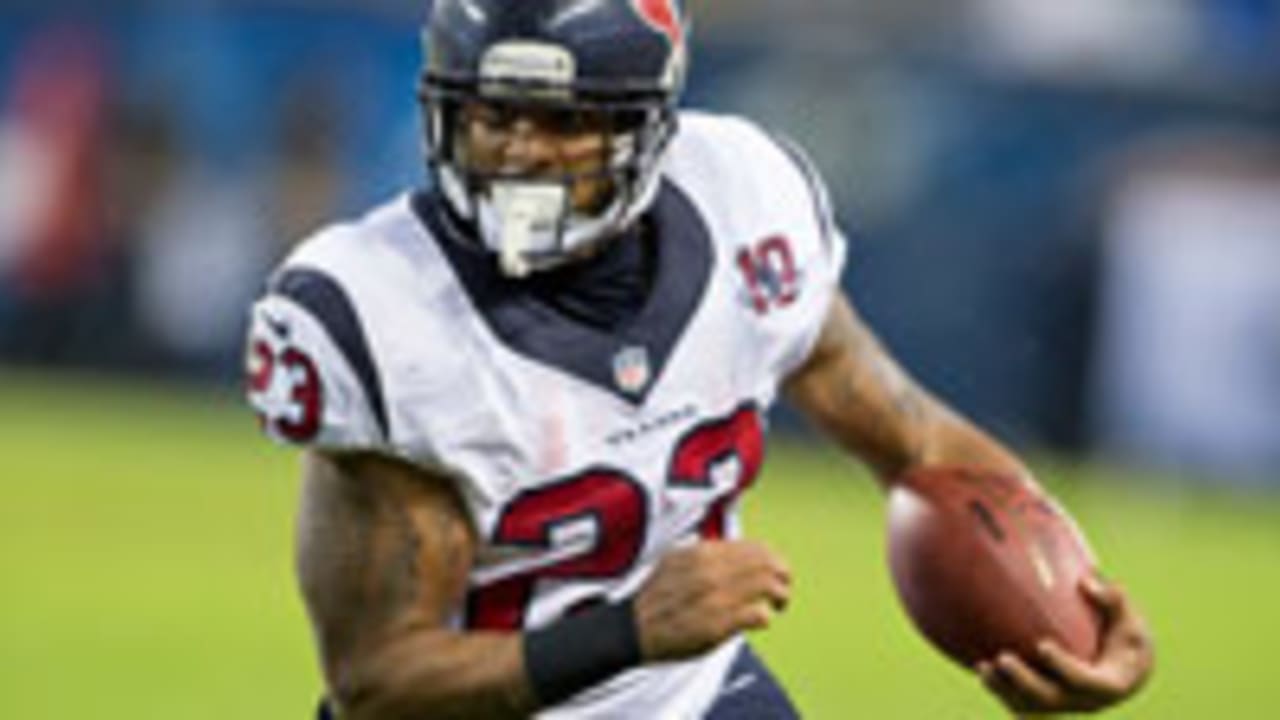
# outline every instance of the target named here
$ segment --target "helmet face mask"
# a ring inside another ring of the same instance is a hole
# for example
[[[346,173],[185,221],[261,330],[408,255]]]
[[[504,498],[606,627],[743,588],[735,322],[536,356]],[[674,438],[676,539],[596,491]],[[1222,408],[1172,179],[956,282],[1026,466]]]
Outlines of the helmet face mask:
[[[504,273],[517,276],[575,259],[631,225],[656,196],[660,158],[675,128],[675,107],[684,65],[684,48],[635,15],[635,6],[626,0],[568,2],[561,0],[438,0],[425,39],[428,61],[420,87],[431,171],[453,212],[473,227],[476,242],[499,255]],[[530,142],[531,135],[541,151],[531,154],[503,151],[509,144]]]
[[[438,99],[441,114],[431,160],[438,166],[446,166],[466,180],[470,192],[480,192],[490,183],[529,180],[558,182],[570,187],[574,212],[592,214],[602,211],[623,179],[639,171],[635,149],[647,143],[643,133],[662,124],[660,119],[648,120],[642,111],[608,109],[586,104],[558,104],[508,97],[487,98],[482,95],[475,97],[462,96]],[[546,148],[538,158],[512,164],[506,149],[523,130],[521,125],[528,125]]]

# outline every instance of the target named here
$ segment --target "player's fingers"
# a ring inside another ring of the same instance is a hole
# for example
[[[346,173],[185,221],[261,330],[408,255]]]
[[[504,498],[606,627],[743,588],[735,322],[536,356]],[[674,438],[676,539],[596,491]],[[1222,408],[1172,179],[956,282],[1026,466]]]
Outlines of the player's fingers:
[[[744,606],[735,613],[735,627],[740,630],[761,630],[767,628],[771,622],[774,614],[772,606],[768,602],[758,601]]]
[[[1081,659],[1071,654],[1054,641],[1050,640],[1040,643],[1037,647],[1040,661],[1044,667],[1069,688],[1070,692],[1081,700],[1078,704],[1098,706],[1107,699],[1122,695],[1125,690],[1124,678],[1118,676],[1115,669],[1105,664],[1094,664]]]
[[[1081,587],[1086,597],[1102,616],[1105,624],[1110,625],[1124,616],[1128,598],[1118,585],[1109,582],[1096,573],[1087,576],[1081,582]]]
[[[789,593],[791,578],[789,569],[774,556],[762,553],[756,547],[745,551],[727,566],[725,581],[731,585],[739,587],[747,594],[768,594],[776,597],[784,603]]]
[[[1047,643],[1039,649],[1041,659],[1050,670],[1059,675],[1074,688],[1092,696],[1112,699],[1128,695],[1143,684],[1150,673],[1154,657],[1151,642],[1139,625],[1131,631],[1118,627],[1105,638],[1100,656],[1091,662],[1072,656],[1055,643]]]
[[[773,568],[787,570],[787,564],[784,558],[763,541],[752,539],[742,539],[740,540],[723,541],[724,545],[732,551]]]
[[[789,603],[790,597],[790,587],[788,583],[776,577],[771,579],[765,590],[767,599],[773,609],[779,612],[785,611]]]
[[[1150,634],[1145,621],[1128,599],[1127,595],[1118,587],[1114,589],[1118,597],[1107,635],[1104,639],[1105,646],[1118,646],[1145,653],[1151,652]],[[1104,651],[1111,649],[1104,646]]]
[[[1003,676],[996,668],[994,662],[985,661],[977,664],[975,668],[984,686],[993,694],[997,696],[1006,707],[1020,715],[1028,708],[1030,702],[1014,684],[1011,680]]]
[[[1027,698],[1009,681],[998,676],[991,662],[980,662],[974,668],[988,690],[999,697],[1005,706],[1010,709],[1018,720],[1032,720],[1049,717],[1049,715],[1029,709],[1033,706],[1033,701]]]
[[[714,604],[721,612],[731,613],[740,608],[758,603],[765,605],[773,611],[784,611],[790,601],[790,586],[789,581],[773,572],[767,567],[760,564],[739,564],[722,567],[714,574],[715,580],[710,586],[713,592]]]
[[[1104,642],[1125,639],[1131,640],[1135,636],[1146,636],[1145,624],[1130,602],[1127,594],[1121,586],[1106,580],[1096,573],[1083,579],[1081,583],[1082,591],[1101,615],[1103,620]]]
[[[1019,701],[1015,709],[1028,711],[1061,709],[1065,707],[1068,699],[1067,695],[1061,686],[1034,669],[1014,654],[1006,652],[999,655],[994,664],[994,676],[1004,685],[1014,690],[1014,695]]]
[[[790,599],[790,586],[787,581],[772,574],[758,569],[754,572],[742,575],[737,578],[732,587],[735,594],[730,602],[746,603],[765,602],[773,609],[780,612],[786,609]]]
[[[1121,586],[1107,581],[1095,575],[1087,578],[1081,584],[1086,595],[1103,616],[1103,635],[1100,656],[1094,665],[1106,669],[1113,680],[1119,687],[1131,689],[1141,684],[1149,673],[1154,659],[1154,648],[1146,623],[1131,602]]]
[[[784,560],[778,559],[772,567],[774,575],[785,583],[790,584],[793,578],[792,572],[790,567]]]
[[[764,543],[756,540],[745,540],[735,543],[740,550],[754,565],[768,569],[771,573],[788,582],[791,578],[791,570],[789,565],[781,555]]]

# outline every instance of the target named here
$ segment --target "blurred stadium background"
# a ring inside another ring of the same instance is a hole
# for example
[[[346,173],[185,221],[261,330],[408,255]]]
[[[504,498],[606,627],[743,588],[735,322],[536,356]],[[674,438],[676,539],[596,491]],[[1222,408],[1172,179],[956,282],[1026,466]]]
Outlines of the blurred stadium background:
[[[693,3],[698,30],[688,104],[745,113],[800,140],[823,169],[853,243],[846,285],[889,344],[930,386],[1025,453],[1086,527],[1106,566],[1138,596],[1156,628],[1161,662],[1149,692],[1112,715],[1137,718],[1274,718],[1274,649],[1280,637],[1280,2],[1273,0],[955,0],[705,0]],[[290,572],[294,457],[257,439],[251,416],[235,404],[243,311],[272,263],[310,229],[423,181],[413,88],[422,0],[6,1],[0,8],[0,500],[0,716],[16,718],[299,718],[307,715],[319,686]],[[748,497],[749,532],[774,540],[798,565],[798,601],[760,643],[811,718],[986,718],[999,713],[971,679],[928,650],[895,607],[883,565],[879,498],[860,473],[785,418],[761,488]]]

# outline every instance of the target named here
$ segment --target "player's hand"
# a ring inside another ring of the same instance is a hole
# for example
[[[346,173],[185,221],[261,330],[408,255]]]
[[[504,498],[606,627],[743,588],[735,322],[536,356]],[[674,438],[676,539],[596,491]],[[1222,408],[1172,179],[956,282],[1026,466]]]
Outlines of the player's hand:
[[[634,605],[642,652],[646,661],[661,661],[687,658],[707,651],[741,631],[766,628],[775,613],[785,609],[790,593],[790,570],[782,559],[763,544],[752,541],[718,541],[701,543],[674,551],[665,556],[637,594]]]
[[[977,669],[984,683],[1015,713],[1087,712],[1103,709],[1130,696],[1142,686],[1151,671],[1154,661],[1153,644],[1145,622],[1121,588],[1094,576],[1082,582],[1083,593],[1098,609],[1103,620],[1100,653],[1094,661],[1086,661],[1073,656],[1052,640],[1044,640],[1039,647],[1039,656],[1029,661],[1006,651],[991,661],[979,663]]]

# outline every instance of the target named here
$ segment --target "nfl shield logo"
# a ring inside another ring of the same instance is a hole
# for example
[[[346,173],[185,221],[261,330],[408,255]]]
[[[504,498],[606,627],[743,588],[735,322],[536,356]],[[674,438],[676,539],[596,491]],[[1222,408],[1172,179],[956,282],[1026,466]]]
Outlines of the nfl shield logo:
[[[623,349],[616,354],[613,360],[613,366],[615,382],[621,390],[630,394],[637,394],[644,390],[650,381],[651,375],[648,353],[645,347],[638,346],[631,346]]]

